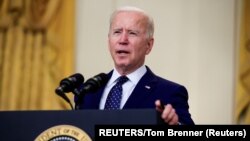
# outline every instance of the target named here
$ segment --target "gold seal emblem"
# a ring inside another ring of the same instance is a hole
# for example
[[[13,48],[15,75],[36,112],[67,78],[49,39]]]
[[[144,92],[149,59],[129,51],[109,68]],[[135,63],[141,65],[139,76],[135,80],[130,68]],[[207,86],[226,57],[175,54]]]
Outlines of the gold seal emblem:
[[[71,125],[59,125],[50,128],[44,131],[38,136],[36,137],[35,141],[92,141],[88,134],[86,132],[79,128]]]

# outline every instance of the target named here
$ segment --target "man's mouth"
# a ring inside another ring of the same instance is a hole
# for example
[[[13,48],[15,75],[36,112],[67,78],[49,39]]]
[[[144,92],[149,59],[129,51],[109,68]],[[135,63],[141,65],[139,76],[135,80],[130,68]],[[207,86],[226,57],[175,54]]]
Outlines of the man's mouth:
[[[123,50],[118,50],[117,53],[120,54],[128,54],[130,52]]]

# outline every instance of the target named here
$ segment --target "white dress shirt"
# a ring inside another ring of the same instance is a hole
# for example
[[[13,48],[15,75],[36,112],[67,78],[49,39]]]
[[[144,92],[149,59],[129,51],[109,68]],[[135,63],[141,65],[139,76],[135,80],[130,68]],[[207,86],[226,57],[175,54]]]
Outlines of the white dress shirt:
[[[135,71],[127,75],[125,76],[127,76],[129,80],[122,85],[123,90],[122,95],[121,103],[120,105],[120,109],[122,109],[122,108],[125,104],[135,87],[139,81],[146,72],[147,71],[145,65],[143,65]],[[100,102],[99,109],[104,109],[104,108],[108,94],[111,89],[116,83],[118,78],[121,76],[115,68],[114,69],[112,75],[105,88]]]

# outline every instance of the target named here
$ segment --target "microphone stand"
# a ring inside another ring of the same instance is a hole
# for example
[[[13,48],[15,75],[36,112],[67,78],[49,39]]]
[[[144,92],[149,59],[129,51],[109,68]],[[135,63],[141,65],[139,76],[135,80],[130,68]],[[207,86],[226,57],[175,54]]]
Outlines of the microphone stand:
[[[80,109],[80,105],[82,104],[84,96],[84,94],[81,94],[80,89],[79,91],[76,87],[73,91],[73,92],[75,96],[74,100],[75,102],[75,110],[79,110]]]
[[[56,93],[66,101],[70,106],[72,110],[74,109],[72,104],[70,100],[63,91],[56,91]]]

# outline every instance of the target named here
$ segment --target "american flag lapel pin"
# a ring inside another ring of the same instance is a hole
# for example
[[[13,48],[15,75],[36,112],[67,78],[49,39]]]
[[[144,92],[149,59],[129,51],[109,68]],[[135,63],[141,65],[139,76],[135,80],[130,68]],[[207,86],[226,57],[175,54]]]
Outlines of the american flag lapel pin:
[[[146,89],[150,89],[151,87],[146,85],[145,87]]]

